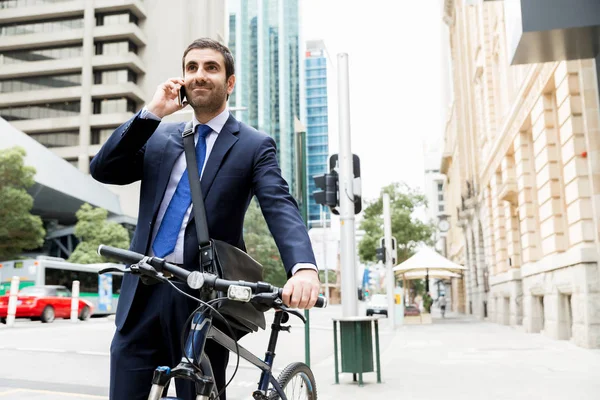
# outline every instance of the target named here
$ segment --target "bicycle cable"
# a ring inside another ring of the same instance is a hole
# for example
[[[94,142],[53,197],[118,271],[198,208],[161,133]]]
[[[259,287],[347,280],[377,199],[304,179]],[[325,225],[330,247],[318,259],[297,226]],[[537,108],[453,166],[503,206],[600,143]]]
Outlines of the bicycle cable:
[[[183,291],[172,282],[168,280],[166,281],[175,289],[182,294],[202,304],[194,310],[186,320],[181,336],[181,349],[184,357],[199,373],[204,373],[199,366],[196,366],[187,356],[185,352],[185,332],[188,325],[196,312],[204,307],[207,307],[214,311],[219,318],[224,322],[233,340],[236,336],[233,329],[225,317],[210,304],[221,300],[228,299],[225,297],[218,298],[206,302],[191,295]],[[236,339],[234,340],[237,358],[236,367],[232,376],[225,386],[218,392],[217,399],[218,399],[232,381],[238,370],[240,358],[239,351],[239,346]],[[194,341],[192,340],[192,345],[194,347]],[[195,327],[197,326],[198,322],[196,322]],[[195,349],[192,347],[192,352]]]

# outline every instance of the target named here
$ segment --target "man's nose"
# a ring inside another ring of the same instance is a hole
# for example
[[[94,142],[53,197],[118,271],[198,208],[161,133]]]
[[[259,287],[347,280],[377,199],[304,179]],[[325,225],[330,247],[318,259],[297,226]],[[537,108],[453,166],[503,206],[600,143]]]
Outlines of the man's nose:
[[[206,81],[206,72],[204,69],[200,68],[198,68],[194,75],[194,80],[196,80],[198,82],[202,81]]]

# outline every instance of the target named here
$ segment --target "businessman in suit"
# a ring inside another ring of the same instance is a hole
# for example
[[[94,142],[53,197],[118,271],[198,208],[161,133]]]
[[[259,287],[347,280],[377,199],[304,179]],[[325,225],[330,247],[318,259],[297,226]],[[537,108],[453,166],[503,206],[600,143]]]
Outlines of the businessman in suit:
[[[306,229],[277,163],[275,143],[271,137],[236,120],[226,107],[227,99],[234,89],[235,81],[233,58],[228,48],[210,39],[198,39],[188,46],[182,58],[183,78],[172,78],[159,85],[151,102],[132,118],[115,130],[91,163],[91,174],[98,181],[109,184],[126,185],[141,179],[141,188],[138,223],[131,245],[132,251],[162,257],[191,271],[199,268],[198,242],[193,218],[182,136],[185,123],[163,123],[160,119],[185,107],[178,100],[180,88],[185,87],[188,103],[194,109],[193,123],[196,153],[210,236],[245,250],[242,232],[244,216],[252,196],[256,195],[271,232],[276,242],[289,278],[284,288],[283,302],[293,308],[312,308],[318,298],[319,282],[314,256]],[[137,276],[125,275],[116,316],[116,330],[111,346],[110,400],[147,400],[154,369],[159,365],[177,365],[182,356],[180,338],[183,325],[197,304],[178,293],[168,285],[143,285]],[[225,386],[228,351],[213,342],[207,342],[206,351],[214,370],[216,385],[220,389]],[[195,398],[193,384],[186,382],[176,382],[178,396],[190,400]]]

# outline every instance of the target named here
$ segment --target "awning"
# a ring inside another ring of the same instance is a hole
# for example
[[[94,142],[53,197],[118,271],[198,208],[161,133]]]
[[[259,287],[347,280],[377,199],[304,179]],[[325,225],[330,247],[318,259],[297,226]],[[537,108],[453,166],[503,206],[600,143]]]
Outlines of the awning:
[[[427,272],[427,270],[438,270],[454,272],[459,272],[467,269],[467,268],[459,264],[453,262],[449,260],[430,248],[426,247],[419,250],[418,252],[408,259],[394,267],[393,270],[398,273],[403,274],[410,271],[417,271],[421,270]]]
[[[415,270],[403,273],[403,277],[408,280],[412,280],[423,279],[427,278],[427,277],[435,279],[442,279],[461,278],[461,275],[457,273],[445,270]]]

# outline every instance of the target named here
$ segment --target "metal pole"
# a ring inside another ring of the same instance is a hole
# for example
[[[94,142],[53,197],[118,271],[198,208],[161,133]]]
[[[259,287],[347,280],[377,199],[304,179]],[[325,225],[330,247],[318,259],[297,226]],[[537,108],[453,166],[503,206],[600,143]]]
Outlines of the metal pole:
[[[341,252],[340,257],[342,273],[342,309],[344,317],[358,316],[358,303],[357,294],[355,257],[356,253],[355,243],[353,179],[353,163],[351,147],[350,116],[348,54],[341,52],[338,56],[338,90],[339,112],[339,193],[341,233]]]
[[[394,290],[395,284],[394,279],[392,253],[392,241],[391,220],[390,199],[389,194],[385,193],[383,195],[383,209],[384,231],[384,236],[385,242],[384,249],[386,257],[385,267],[386,265],[386,288],[388,300],[388,317],[392,329],[395,328]]]
[[[6,325],[9,326],[13,326],[15,321],[16,311],[18,298],[18,294],[20,283],[20,276],[13,276],[11,280],[7,310],[7,314]]]
[[[80,286],[80,281],[76,280],[72,282],[72,286],[71,310],[70,316],[71,322],[78,322],[78,308],[79,304]]]
[[[308,227],[307,184],[306,161],[306,132],[302,129],[297,129],[296,134],[296,177],[297,199],[299,203],[301,215],[306,226]],[[305,361],[306,365],[310,366],[310,319],[309,310],[304,310],[304,315],[306,320],[305,327]]]
[[[325,294],[328,305],[329,303],[329,287],[328,276],[327,255],[327,250],[326,252],[327,244],[326,236],[327,230],[326,223],[326,219],[325,215],[326,215],[324,206],[321,206],[321,224],[323,231],[323,265],[325,269]]]

